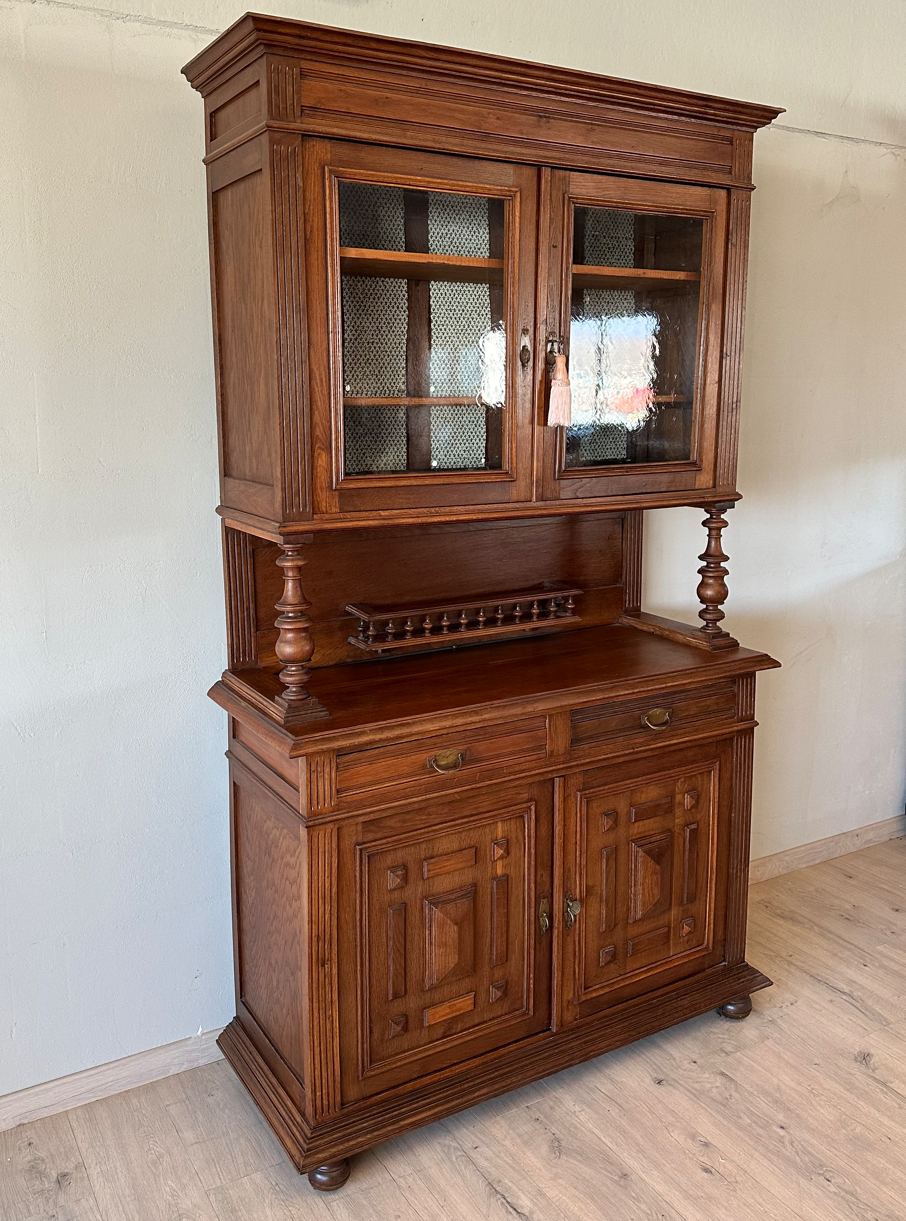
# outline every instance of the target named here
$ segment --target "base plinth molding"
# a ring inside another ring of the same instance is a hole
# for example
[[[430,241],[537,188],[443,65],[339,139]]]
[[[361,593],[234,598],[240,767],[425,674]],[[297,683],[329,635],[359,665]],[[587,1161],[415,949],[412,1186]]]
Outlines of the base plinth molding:
[[[548,1031],[423,1079],[403,1092],[391,1091],[343,1107],[338,1114],[310,1125],[263,1059],[237,1017],[232,1021],[217,1042],[299,1171],[316,1175],[375,1145],[469,1107],[712,1010],[727,1006],[771,984],[768,978],[746,963],[730,966],[722,965],[614,1008],[611,1012],[579,1021],[556,1032]]]

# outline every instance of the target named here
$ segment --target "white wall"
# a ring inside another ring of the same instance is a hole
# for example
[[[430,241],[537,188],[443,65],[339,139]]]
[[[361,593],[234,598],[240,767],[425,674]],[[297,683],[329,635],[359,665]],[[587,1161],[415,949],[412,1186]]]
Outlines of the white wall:
[[[224,664],[202,154],[202,106],[178,69],[243,10],[223,0],[94,0],[0,0],[0,404],[2,408],[0,768],[0,1094],[220,1025],[232,1016],[223,717],[204,695]],[[292,16],[532,58],[787,106],[782,128],[758,135],[740,480],[746,498],[731,516],[729,626],[748,644],[771,650],[786,666],[760,680],[754,852],[757,856],[892,816],[904,808],[903,536],[906,513],[906,415],[901,408],[906,282],[906,104],[901,97],[906,5],[880,2],[615,0],[425,3],[408,0],[283,0],[278,10]],[[648,515],[648,608],[694,615],[699,513],[679,510]]]

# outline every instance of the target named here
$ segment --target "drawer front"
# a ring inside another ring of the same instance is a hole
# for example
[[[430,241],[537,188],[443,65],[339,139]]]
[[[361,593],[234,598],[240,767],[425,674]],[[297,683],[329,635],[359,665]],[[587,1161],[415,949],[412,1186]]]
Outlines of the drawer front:
[[[575,750],[594,745],[660,739],[666,741],[697,729],[705,729],[712,725],[731,724],[736,718],[736,684],[734,679],[707,686],[639,697],[576,709],[571,712],[571,748]]]
[[[547,751],[546,718],[540,716],[510,722],[448,733],[341,754],[337,758],[337,793],[340,798],[382,788],[420,782],[432,782],[432,788],[442,789],[462,778],[473,782],[483,770],[493,774],[499,765],[545,759]]]

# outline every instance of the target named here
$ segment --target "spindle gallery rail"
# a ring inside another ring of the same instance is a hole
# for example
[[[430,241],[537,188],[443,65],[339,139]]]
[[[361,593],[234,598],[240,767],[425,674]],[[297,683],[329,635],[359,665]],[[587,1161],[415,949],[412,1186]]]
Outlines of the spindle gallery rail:
[[[584,593],[581,589],[553,582],[527,590],[478,596],[466,600],[426,606],[407,606],[392,608],[350,604],[345,609],[359,620],[359,635],[349,637],[350,643],[372,654],[410,649],[448,647],[465,642],[474,643],[481,639],[543,630],[547,626],[580,620],[575,610],[575,599]]]

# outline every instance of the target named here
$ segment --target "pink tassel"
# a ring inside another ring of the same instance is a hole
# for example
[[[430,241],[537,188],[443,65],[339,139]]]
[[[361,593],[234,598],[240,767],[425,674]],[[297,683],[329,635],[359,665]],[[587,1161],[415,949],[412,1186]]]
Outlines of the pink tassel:
[[[565,357],[562,353],[555,356],[555,364],[551,379],[551,384],[547,425],[553,427],[571,425],[571,390]]]

